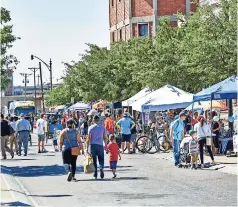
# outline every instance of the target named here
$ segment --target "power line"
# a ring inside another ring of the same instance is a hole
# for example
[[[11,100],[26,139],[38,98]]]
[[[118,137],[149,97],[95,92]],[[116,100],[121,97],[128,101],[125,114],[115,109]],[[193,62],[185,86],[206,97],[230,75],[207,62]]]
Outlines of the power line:
[[[25,84],[25,102],[26,100],[26,90],[27,82],[27,78],[33,74],[25,73],[20,73],[20,75],[24,77],[24,80],[23,80]]]

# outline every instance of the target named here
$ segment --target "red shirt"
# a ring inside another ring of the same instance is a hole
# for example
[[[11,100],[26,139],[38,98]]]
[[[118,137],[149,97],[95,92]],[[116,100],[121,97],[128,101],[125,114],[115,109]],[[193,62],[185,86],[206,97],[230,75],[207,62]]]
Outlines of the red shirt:
[[[118,150],[119,152],[119,148],[117,144],[118,143],[109,143],[107,146],[107,147],[109,151],[109,161],[117,161],[118,159],[118,154],[119,156]]]

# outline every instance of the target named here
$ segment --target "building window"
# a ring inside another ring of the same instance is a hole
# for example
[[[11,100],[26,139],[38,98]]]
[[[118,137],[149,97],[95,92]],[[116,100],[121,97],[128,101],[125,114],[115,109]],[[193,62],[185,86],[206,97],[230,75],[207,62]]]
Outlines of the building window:
[[[148,23],[146,24],[138,24],[138,36],[141,37],[145,37],[149,35],[149,27]]]
[[[114,6],[114,0],[111,0],[111,4],[113,8]]]
[[[122,29],[120,29],[119,32],[119,40],[122,40]]]
[[[116,41],[115,40],[115,36],[113,31],[111,35],[112,35],[112,42]]]

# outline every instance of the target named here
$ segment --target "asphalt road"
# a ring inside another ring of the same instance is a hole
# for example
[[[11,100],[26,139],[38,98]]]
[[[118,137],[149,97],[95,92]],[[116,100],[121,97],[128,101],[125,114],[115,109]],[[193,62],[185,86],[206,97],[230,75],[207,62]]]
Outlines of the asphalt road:
[[[28,157],[17,157],[13,160],[2,161],[1,165],[9,170],[20,182],[29,193],[31,198],[40,206],[64,207],[83,206],[237,206],[237,176],[223,173],[215,170],[202,170],[180,169],[174,167],[172,162],[168,160],[158,159],[152,156],[139,154],[131,155],[124,154],[118,164],[118,179],[112,179],[112,174],[108,166],[108,158],[106,157],[105,179],[94,180],[91,174],[87,175],[83,174],[83,170],[82,166],[83,156],[79,157],[77,163],[77,175],[76,173],[77,182],[67,182],[65,172],[62,166],[61,152],[55,153],[51,152],[40,154],[37,153],[36,142],[33,142],[34,146],[30,148]],[[46,150],[52,150],[52,146],[48,145]],[[32,139],[36,140],[35,135]]]

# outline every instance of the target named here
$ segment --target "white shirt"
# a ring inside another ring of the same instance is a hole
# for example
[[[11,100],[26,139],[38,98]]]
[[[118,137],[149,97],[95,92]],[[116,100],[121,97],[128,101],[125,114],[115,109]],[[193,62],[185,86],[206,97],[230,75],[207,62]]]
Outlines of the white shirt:
[[[37,133],[38,135],[42,135],[45,134],[45,119],[44,121],[41,117],[39,120],[38,118],[36,125],[37,129]]]
[[[199,121],[196,125],[195,123],[194,129],[197,133],[197,135],[198,139],[204,137],[211,136],[211,129],[210,125],[205,122],[204,122],[202,127],[201,128],[201,124]]]
[[[14,122],[12,122],[10,123],[11,127],[15,130],[13,131],[16,131],[16,124],[18,123]]]

